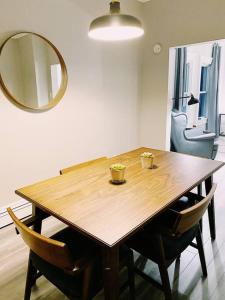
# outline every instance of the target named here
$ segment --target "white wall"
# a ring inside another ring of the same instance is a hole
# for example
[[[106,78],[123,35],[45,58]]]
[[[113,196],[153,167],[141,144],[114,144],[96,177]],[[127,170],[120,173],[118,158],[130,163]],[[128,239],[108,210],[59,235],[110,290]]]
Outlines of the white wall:
[[[55,108],[43,113],[32,113],[21,110],[8,101],[1,92],[0,97],[0,139],[1,143],[0,152],[0,206],[18,200],[13,190],[23,186],[58,174],[59,169],[75,163],[103,155],[113,155],[139,146],[138,136],[139,108],[139,87],[141,59],[141,41],[133,41],[111,45],[92,41],[88,39],[87,34],[88,26],[93,17],[107,12],[107,1],[99,0],[63,0],[22,0],[18,1],[10,0],[0,0],[0,42],[16,31],[29,31],[38,33],[46,37],[58,48],[65,60],[67,66],[69,79],[67,91],[63,99]],[[141,4],[134,0],[123,0],[122,5],[124,10],[139,16]]]
[[[152,0],[143,6],[143,15],[146,31],[144,47],[143,80],[143,93],[141,109],[141,124],[140,133],[142,145],[151,146],[157,148],[164,148],[168,147],[169,126],[167,126],[168,120],[168,116],[171,105],[171,101],[168,97],[168,81],[169,59],[169,48],[173,47],[225,38],[224,16],[225,6],[225,1],[217,0],[191,0],[187,1],[181,0],[172,0],[168,1],[162,0]],[[159,42],[162,46],[162,51],[160,55],[153,54],[153,45]]]

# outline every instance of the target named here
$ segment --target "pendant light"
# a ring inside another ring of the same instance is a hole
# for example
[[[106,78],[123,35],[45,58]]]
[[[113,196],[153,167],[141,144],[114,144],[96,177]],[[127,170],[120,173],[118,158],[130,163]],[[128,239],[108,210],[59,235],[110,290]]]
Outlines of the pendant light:
[[[113,0],[110,4],[110,14],[99,17],[92,21],[89,30],[88,34],[90,38],[103,41],[119,41],[132,39],[137,38],[143,35],[144,33],[141,22],[135,17],[130,15],[120,14],[120,1]]]

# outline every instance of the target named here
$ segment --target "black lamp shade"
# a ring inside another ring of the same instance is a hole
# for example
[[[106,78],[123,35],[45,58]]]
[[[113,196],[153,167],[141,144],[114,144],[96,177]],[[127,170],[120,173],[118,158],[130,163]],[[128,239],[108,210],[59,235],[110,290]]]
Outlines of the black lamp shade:
[[[191,97],[189,101],[188,102],[189,107],[191,105],[198,104],[199,102],[200,101],[196,98],[195,98],[193,94],[191,94]]]

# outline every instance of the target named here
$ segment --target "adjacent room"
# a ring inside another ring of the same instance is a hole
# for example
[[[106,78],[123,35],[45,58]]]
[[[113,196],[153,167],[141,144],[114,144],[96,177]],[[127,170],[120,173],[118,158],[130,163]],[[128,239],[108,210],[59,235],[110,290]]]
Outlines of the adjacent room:
[[[225,30],[224,18],[225,2],[218,0],[211,1],[155,0],[0,0],[0,135],[1,139],[0,176],[0,299],[9,300],[92,300],[149,300],[225,300],[225,235],[224,231],[225,201]]]
[[[225,142],[224,135],[225,117],[225,105],[224,92],[225,84],[224,80],[225,76],[224,72],[225,68],[225,44],[224,40],[220,40],[210,42],[173,48],[170,49],[170,69],[174,71],[170,73],[169,85],[172,89],[173,98],[171,99],[172,103],[171,150],[192,154],[201,155],[205,152],[205,157],[215,159],[225,160],[224,148]]]

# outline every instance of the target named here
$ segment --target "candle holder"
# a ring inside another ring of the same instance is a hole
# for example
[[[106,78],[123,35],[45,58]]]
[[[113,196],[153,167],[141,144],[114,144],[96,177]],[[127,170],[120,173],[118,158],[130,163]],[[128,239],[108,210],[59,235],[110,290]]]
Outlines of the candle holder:
[[[122,164],[116,163],[118,164],[114,164],[110,166],[111,176],[112,180],[111,178],[111,183],[116,184],[121,184],[125,182],[125,174],[126,166]]]
[[[141,160],[142,168],[149,169],[153,169],[154,167],[153,163],[154,161],[154,155],[152,153],[148,152],[143,152],[145,153],[142,153],[140,157],[141,157]]]

